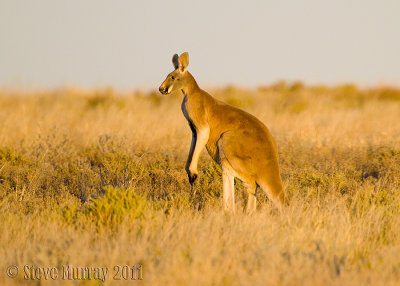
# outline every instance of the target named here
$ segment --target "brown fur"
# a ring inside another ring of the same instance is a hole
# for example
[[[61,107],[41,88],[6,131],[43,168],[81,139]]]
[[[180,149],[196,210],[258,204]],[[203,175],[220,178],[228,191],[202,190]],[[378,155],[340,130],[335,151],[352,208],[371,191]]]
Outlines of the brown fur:
[[[186,166],[186,170],[191,184],[195,181],[198,175],[197,166],[201,151],[205,146],[210,156],[222,167],[224,204],[225,209],[235,210],[234,198],[234,177],[238,178],[246,184],[249,195],[246,211],[253,212],[256,207],[256,189],[259,185],[271,200],[280,207],[288,202],[283,189],[279,171],[277,149],[276,142],[265,125],[254,116],[242,110],[215,99],[209,94],[200,88],[191,74],[186,70],[189,62],[188,53],[184,53],[180,56],[174,54],[173,61],[175,70],[169,74],[159,89],[161,93],[167,94],[180,89],[184,95],[182,106],[183,113],[188,121],[192,131],[192,142]]]

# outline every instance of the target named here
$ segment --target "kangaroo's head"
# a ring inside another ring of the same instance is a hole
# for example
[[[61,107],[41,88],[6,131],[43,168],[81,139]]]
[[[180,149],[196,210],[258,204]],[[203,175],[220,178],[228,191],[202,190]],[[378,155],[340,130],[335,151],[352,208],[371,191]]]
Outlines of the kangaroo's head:
[[[189,78],[188,74],[187,67],[189,63],[189,56],[187,52],[183,52],[179,57],[176,53],[173,57],[172,60],[175,70],[169,74],[159,88],[159,91],[163,94],[168,94],[174,91],[183,89],[188,83]]]

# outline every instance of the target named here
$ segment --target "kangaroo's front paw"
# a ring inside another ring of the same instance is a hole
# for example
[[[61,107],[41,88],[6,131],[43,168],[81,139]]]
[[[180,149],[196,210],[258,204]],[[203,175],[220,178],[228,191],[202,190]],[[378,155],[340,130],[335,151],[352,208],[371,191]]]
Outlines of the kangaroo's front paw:
[[[197,173],[191,172],[189,170],[188,174],[189,182],[192,186],[193,184],[196,180],[198,178],[198,174]]]

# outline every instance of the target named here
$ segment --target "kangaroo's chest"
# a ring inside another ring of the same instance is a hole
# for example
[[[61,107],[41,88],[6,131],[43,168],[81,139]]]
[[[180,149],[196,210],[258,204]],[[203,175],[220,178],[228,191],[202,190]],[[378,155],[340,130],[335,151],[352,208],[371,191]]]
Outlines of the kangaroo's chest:
[[[184,98],[181,105],[181,109],[184,116],[191,126],[191,128],[193,124],[193,128],[195,126],[192,119],[191,118],[189,110],[190,110],[189,106],[188,105],[188,101],[186,97],[184,97]]]
[[[189,99],[185,96],[182,102],[181,107],[182,112],[184,116],[187,120],[193,132],[195,132],[195,130],[201,130],[207,123],[203,109],[201,105],[198,101],[191,99]]]
[[[198,103],[190,101],[185,97],[182,102],[181,107],[182,112],[184,116],[187,120],[192,131],[192,132],[196,133],[196,130],[200,130],[204,124],[208,121],[205,118],[205,112],[198,108]],[[215,135],[214,129],[209,126],[210,128],[209,138],[207,143],[206,148],[209,154],[213,159],[217,161],[218,155],[217,144],[218,136]]]

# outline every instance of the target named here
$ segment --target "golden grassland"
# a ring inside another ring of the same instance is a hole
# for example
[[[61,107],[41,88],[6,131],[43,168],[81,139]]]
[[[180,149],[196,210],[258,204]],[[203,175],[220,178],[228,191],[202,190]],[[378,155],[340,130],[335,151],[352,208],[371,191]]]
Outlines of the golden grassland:
[[[144,285],[400,285],[400,90],[385,87],[360,89],[353,85],[330,87],[280,83],[252,90],[230,87],[212,90],[212,95],[256,115],[269,127],[278,144],[282,178],[292,205],[280,213],[260,191],[257,213],[249,216],[241,213],[247,197],[240,181],[236,182],[237,213],[229,214],[222,212],[222,186],[220,170],[204,151],[199,166],[200,176],[193,189],[189,186],[184,168],[191,137],[190,130],[180,110],[181,95],[159,96],[157,92],[145,93],[119,94],[110,89],[83,91],[71,88],[24,93],[3,89],[0,93],[0,285],[32,283],[53,284],[51,280],[24,280],[23,265],[60,268],[64,265],[79,267],[107,266],[111,268],[105,284],[118,285],[125,281],[113,280],[113,266],[143,264],[143,280],[134,282]],[[57,279],[58,284],[98,285],[96,280],[74,281]],[[12,265],[18,265],[21,272],[13,279],[6,276],[6,268]]]

